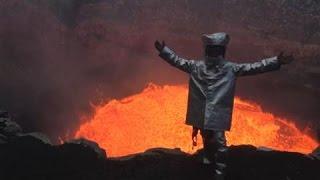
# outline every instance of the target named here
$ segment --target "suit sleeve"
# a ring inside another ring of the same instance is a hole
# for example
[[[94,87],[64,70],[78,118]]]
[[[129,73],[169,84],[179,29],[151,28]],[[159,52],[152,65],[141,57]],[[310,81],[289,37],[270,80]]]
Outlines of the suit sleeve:
[[[277,57],[273,57],[271,58],[263,59],[263,60],[252,63],[234,63],[233,67],[234,73],[235,71],[236,76],[241,76],[252,75],[273,71],[280,69],[281,64],[280,63]]]
[[[190,73],[191,73],[192,70],[195,64],[195,61],[193,60],[187,60],[176,55],[176,53],[166,46],[165,46],[161,52],[160,52],[159,56],[167,62],[173,66],[185,72]]]

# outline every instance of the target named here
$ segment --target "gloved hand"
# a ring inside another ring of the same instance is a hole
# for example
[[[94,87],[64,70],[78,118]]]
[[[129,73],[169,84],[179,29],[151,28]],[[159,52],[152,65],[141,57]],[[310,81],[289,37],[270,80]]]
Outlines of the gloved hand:
[[[160,52],[162,51],[165,46],[165,42],[163,40],[161,44],[158,40],[154,42],[156,43],[154,44],[156,49]]]
[[[292,54],[289,54],[282,51],[278,56],[279,62],[282,64],[288,64],[292,62],[293,60],[294,62],[294,58]]]
[[[192,136],[192,138],[193,146],[197,146],[197,137],[199,129],[195,127],[193,127]]]

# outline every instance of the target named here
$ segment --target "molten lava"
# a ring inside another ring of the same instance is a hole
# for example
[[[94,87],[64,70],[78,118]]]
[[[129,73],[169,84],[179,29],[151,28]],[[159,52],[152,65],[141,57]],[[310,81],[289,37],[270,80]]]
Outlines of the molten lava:
[[[144,91],[139,94],[128,97],[121,100],[113,100],[102,106],[96,107],[96,111],[94,117],[86,123],[82,124],[80,128],[76,133],[76,137],[84,137],[96,141],[99,145],[107,150],[108,156],[120,156],[140,152],[150,148],[158,147],[179,148],[187,152],[193,152],[191,138],[191,127],[184,125],[186,112],[187,96],[187,88],[183,86],[167,86],[161,87],[151,84]],[[228,145],[251,144],[257,146],[263,146],[279,150],[306,153],[311,152],[317,145],[316,141],[297,129],[295,125],[286,119],[276,117],[270,113],[263,112],[261,108],[256,104],[244,101],[236,98],[234,102],[234,109],[232,129],[227,135]],[[197,149],[203,147],[198,145]]]

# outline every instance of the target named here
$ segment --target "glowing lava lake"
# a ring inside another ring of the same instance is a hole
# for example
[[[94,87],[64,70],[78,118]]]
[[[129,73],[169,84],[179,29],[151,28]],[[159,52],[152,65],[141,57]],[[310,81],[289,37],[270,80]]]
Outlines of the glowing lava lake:
[[[184,124],[186,112],[187,96],[188,91],[186,86],[159,86],[151,84],[140,93],[120,100],[112,100],[101,106],[95,107],[95,113],[93,117],[85,123],[81,125],[75,136],[87,138],[96,142],[107,151],[108,156],[121,156],[145,151],[147,149],[156,147],[177,148],[190,153],[194,152],[196,149],[192,150],[191,135],[191,127]],[[285,151],[291,151],[305,153],[309,153],[317,146],[317,142],[296,127],[292,120],[277,117],[271,113],[263,112],[260,106],[254,103],[235,98],[234,105],[233,122],[231,131],[227,133],[228,145],[250,144],[256,146],[262,146]],[[201,144],[196,148],[202,148]]]

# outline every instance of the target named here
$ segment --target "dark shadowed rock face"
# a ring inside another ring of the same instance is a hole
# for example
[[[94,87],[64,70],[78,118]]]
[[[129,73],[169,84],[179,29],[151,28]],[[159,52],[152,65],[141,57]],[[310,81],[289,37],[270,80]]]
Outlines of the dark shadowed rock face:
[[[320,161],[312,160],[308,157],[304,155],[296,153],[269,151],[260,151],[256,148],[248,145],[242,146],[234,146],[230,147],[228,174],[227,179],[234,180],[251,180],[261,179],[266,180],[307,179],[319,178],[317,171]],[[109,174],[110,179],[116,179],[121,176],[121,179],[189,179],[212,179],[212,167],[201,164],[202,151],[200,151],[194,155],[186,154],[177,150],[161,149],[153,149],[147,151],[144,153],[122,158],[114,159],[110,162],[108,167],[113,174]],[[119,176],[118,171],[120,167],[122,168],[121,172],[125,172]]]
[[[320,124],[319,122],[317,133],[317,137],[319,145],[318,148],[315,149],[310,155],[311,157],[316,159],[319,160],[320,160]]]
[[[0,144],[3,144],[12,142],[14,143],[18,142],[22,142],[28,144],[30,140],[31,141],[39,141],[39,143],[50,144],[52,144],[47,136],[43,134],[38,132],[28,133],[23,133],[22,128],[16,122],[12,120],[8,112],[6,111],[1,111],[0,109]]]
[[[148,150],[142,153],[115,158],[108,158],[104,149],[100,148],[97,143],[84,139],[72,140],[61,145],[54,146],[50,144],[50,140],[40,133],[32,133],[24,134],[19,131],[15,134],[6,135],[0,130],[0,140],[3,141],[0,145],[0,180],[32,179],[33,180],[42,179],[49,180],[64,179],[73,180],[126,179],[130,180],[151,179],[184,179],[212,179],[212,166],[202,164],[202,150],[192,155],[183,152],[179,149],[173,149],[157,148]],[[320,175],[318,172],[320,165],[320,160],[313,155],[308,156],[297,153],[281,152],[269,150],[261,150],[249,145],[230,147],[228,162],[228,179],[231,180],[293,180],[320,179]],[[316,150],[314,154],[319,154],[319,150]]]
[[[92,147],[85,145],[89,143],[82,143],[76,144],[69,143],[58,146],[55,146],[45,143],[37,138],[32,136],[28,136],[21,138],[17,138],[16,141],[11,141],[8,143],[0,145],[0,179],[40,179],[98,179],[101,177],[105,177],[105,158],[101,158],[101,153],[97,153]],[[101,152],[105,150],[100,149]]]
[[[212,179],[212,167],[201,164],[202,151],[192,155],[182,152],[178,149],[165,149],[161,148],[148,150],[143,153],[123,157],[104,159],[101,154],[91,147],[86,145],[85,140],[81,140],[83,143],[69,143],[57,146],[53,146],[34,139],[34,141],[30,140],[21,140],[0,145],[0,179],[76,179],[74,180],[83,179],[143,179]],[[260,151],[256,148],[252,146],[232,146],[230,149],[228,173],[228,179],[233,180],[255,180],[259,179],[266,180],[289,180],[319,179],[320,177],[318,170],[320,166],[320,161],[298,153],[294,153],[270,151]]]
[[[21,127],[15,122],[11,120],[11,119],[8,112],[6,111],[1,111],[0,109],[0,138],[5,136],[9,137],[8,138],[16,135],[17,134],[21,133],[22,131]]]
[[[96,153],[99,158],[105,159],[107,156],[107,155],[104,149],[100,148],[98,144],[96,142],[81,138],[79,139],[77,139],[69,141],[64,144],[64,146],[75,146],[75,147],[80,145],[86,148],[88,148],[92,150]]]
[[[316,159],[320,161],[320,146],[314,150],[310,155],[311,157]]]

